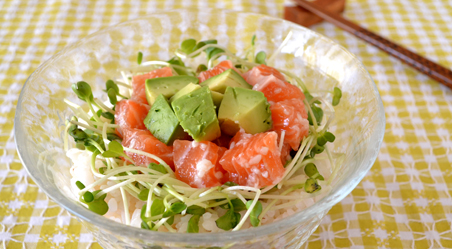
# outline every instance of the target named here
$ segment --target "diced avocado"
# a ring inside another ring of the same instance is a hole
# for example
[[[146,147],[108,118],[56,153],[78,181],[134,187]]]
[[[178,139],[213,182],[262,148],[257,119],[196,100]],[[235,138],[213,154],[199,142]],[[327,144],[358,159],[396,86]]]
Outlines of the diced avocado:
[[[191,76],[181,75],[177,75],[179,76],[162,77],[150,79],[147,79],[145,85],[146,93],[146,97],[149,104],[152,105],[160,94],[163,94],[167,98],[171,97],[181,89],[190,83],[196,84],[200,83],[199,82],[198,78]]]
[[[159,140],[164,143],[168,145],[172,144],[174,140],[185,137],[185,133],[181,126],[180,127],[179,121],[163,94],[160,94],[156,99],[144,121],[146,128]]]
[[[218,109],[223,99],[223,96],[225,96],[221,93],[213,91],[211,91],[212,97],[214,104]]]
[[[171,103],[178,98],[179,98],[184,95],[189,93],[202,87],[198,84],[189,83],[170,98],[170,103]]]
[[[203,87],[190,93],[184,95],[174,100],[171,104],[176,115],[183,129],[196,141],[211,141],[220,136],[221,134],[219,123],[217,118],[214,104],[212,98],[211,92],[208,87]]]
[[[175,94],[170,98],[170,103],[171,103],[178,98],[182,96],[200,88],[202,87],[198,84],[189,83],[188,85],[187,85]],[[220,105],[223,98],[223,94],[213,91],[211,91],[212,97],[214,104],[218,109]]]
[[[252,89],[252,86],[245,81],[242,76],[240,76],[237,72],[232,69],[228,69],[222,73],[210,78],[206,80],[201,83],[201,86],[208,86],[210,90],[215,91],[220,93],[224,93],[226,89],[226,87],[239,87],[248,89]]]
[[[222,132],[231,136],[235,135],[240,128],[244,129],[246,133],[254,134],[267,131],[271,128],[272,124],[270,106],[266,98],[262,92],[236,87],[227,87],[227,88],[219,109],[218,116]]]

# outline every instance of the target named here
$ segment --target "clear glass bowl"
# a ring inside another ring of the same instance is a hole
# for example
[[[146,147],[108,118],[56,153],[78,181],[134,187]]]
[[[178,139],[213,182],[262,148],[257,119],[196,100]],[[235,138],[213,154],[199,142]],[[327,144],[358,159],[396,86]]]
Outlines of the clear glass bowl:
[[[78,218],[90,230],[101,245],[106,248],[177,248],[181,247],[200,248],[298,248],[305,242],[331,207],[351,192],[374,163],[384,135],[385,117],[382,103],[377,89],[369,74],[357,58],[345,49],[329,39],[310,30],[284,20],[254,13],[235,12],[223,10],[192,10],[169,11],[122,23],[97,32],[64,49],[39,67],[28,79],[19,98],[15,119],[15,135],[18,152],[24,165],[33,179],[48,196]],[[300,76],[311,90],[331,89],[336,83],[342,89],[343,95],[341,102],[336,108],[336,117],[333,126],[337,138],[330,148],[333,152],[345,155],[339,163],[339,173],[333,181],[329,193],[305,210],[271,224],[241,231],[210,234],[177,234],[148,231],[113,222],[86,209],[71,198],[69,188],[69,171],[70,163],[63,149],[63,132],[64,122],[71,114],[62,99],[76,100],[70,85],[80,80],[88,81],[92,86],[96,97],[100,97],[106,80],[119,75],[118,68],[129,68],[135,64],[137,51],[143,51],[146,59],[168,60],[183,39],[192,38],[199,40],[214,38],[234,52],[243,51],[250,43],[251,37],[256,34],[257,51],[263,50],[270,54],[277,49],[291,30],[293,35],[283,47],[272,65],[290,71]]]

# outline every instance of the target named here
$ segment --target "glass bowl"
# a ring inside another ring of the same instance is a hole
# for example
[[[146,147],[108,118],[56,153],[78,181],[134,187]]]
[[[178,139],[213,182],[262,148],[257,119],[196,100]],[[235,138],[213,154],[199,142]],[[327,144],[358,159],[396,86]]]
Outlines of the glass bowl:
[[[357,58],[345,49],[331,40],[310,30],[290,22],[260,14],[217,10],[182,9],[158,13],[142,18],[129,21],[101,30],[67,47],[40,66],[27,80],[19,98],[15,119],[15,135],[18,152],[23,164],[35,182],[50,198],[80,219],[104,248],[260,248],[298,248],[305,242],[331,207],[342,199],[353,190],[373,164],[380,148],[384,133],[385,121],[384,109],[377,89],[369,74]],[[197,40],[214,39],[234,52],[243,51],[249,46],[252,36],[256,34],[257,51],[263,50],[270,54],[280,46],[290,31],[292,35],[281,48],[272,65],[292,72],[299,76],[312,91],[331,89],[337,84],[342,90],[343,94],[340,104],[336,108],[336,118],[332,127],[336,135],[336,141],[329,147],[335,153],[344,154],[338,164],[338,173],[332,182],[330,191],[321,197],[317,197],[314,204],[302,211],[268,225],[234,232],[194,234],[177,234],[149,231],[120,224],[89,211],[71,198],[69,188],[69,172],[70,162],[63,149],[63,136],[64,122],[72,114],[62,99],[77,100],[71,89],[72,83],[82,80],[91,83],[95,97],[104,96],[102,90],[107,79],[118,76],[118,68],[129,68],[135,65],[137,52],[143,51],[146,59],[168,60],[183,39],[192,38]]]

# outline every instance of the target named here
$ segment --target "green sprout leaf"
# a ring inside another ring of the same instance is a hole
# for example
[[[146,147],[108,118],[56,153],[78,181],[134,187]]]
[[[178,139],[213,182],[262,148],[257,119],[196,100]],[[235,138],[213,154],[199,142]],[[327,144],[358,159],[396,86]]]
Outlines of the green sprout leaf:
[[[193,50],[194,51],[195,51],[206,45],[206,43],[202,41],[198,43]],[[200,55],[200,53],[193,55],[192,58],[196,57]]]
[[[107,90],[114,89],[115,92],[118,93],[119,93],[119,88],[115,82],[112,80],[110,79],[106,81],[106,89],[107,93],[109,91]]]
[[[144,204],[141,209],[140,218],[142,219],[141,228],[149,230],[151,230],[153,229],[155,225],[149,220],[151,220],[150,217],[146,217],[146,214],[147,204]],[[152,210],[152,205],[151,207],[151,214],[154,215],[155,215]],[[159,210],[154,210],[154,212],[157,212]]]
[[[165,218],[170,217],[176,214],[174,213],[170,210],[168,210],[164,212],[162,217]]]
[[[88,191],[83,194],[83,199],[85,203],[88,203],[93,201],[94,199],[94,197],[92,193]]]
[[[143,189],[143,191],[142,189],[138,195],[138,198],[143,201],[147,201],[149,193],[149,189]]]
[[[103,215],[107,213],[109,208],[107,203],[103,200],[97,199],[99,200],[95,200],[89,203],[88,204],[88,208],[92,211],[100,215]]]
[[[321,108],[314,105],[311,105],[311,108],[318,125],[319,123],[319,126],[323,117],[323,110]],[[308,120],[310,125],[313,125],[312,116],[311,118],[311,114],[309,111],[308,116]]]
[[[241,200],[237,198],[235,199],[230,200],[230,202],[219,206],[224,209],[231,209],[231,206],[232,204],[232,208],[235,212],[239,212],[247,209],[246,204],[241,201]]]
[[[79,181],[76,181],[76,186],[81,190],[85,188],[85,185]]]
[[[84,146],[86,146],[86,149],[90,151],[94,152],[98,151],[98,147],[105,149],[105,146],[102,138],[99,134],[95,133],[90,130],[86,129],[85,132],[88,136],[89,137],[84,140]]]
[[[225,51],[219,48],[210,47],[210,48],[205,49],[204,52],[206,53],[207,59],[208,60],[209,60],[217,54],[220,53],[221,53]],[[200,48],[208,44],[216,44],[218,43],[217,40],[205,40],[207,41],[202,41],[196,45],[195,50]]]
[[[100,174],[104,174],[107,169],[107,167],[101,167],[100,169],[99,167],[99,172]]]
[[[320,190],[321,188],[322,187],[318,184],[316,179],[310,178],[306,180],[304,188],[307,193],[313,193]]]
[[[322,134],[317,138],[317,143],[319,146],[323,146],[328,142],[334,142],[335,138],[334,134],[333,134],[329,132],[326,132]]]
[[[108,96],[109,99],[111,104],[115,105],[117,101],[116,96],[123,97],[121,98],[127,99],[126,97],[120,94],[120,91],[118,86],[113,80],[109,79],[106,83],[106,88],[105,92],[107,92]]]
[[[239,222],[241,217],[240,213],[236,213],[233,209],[229,209],[224,215],[220,217],[215,221],[218,228],[222,229],[226,231],[233,229],[234,227],[238,225]]]
[[[187,214],[198,215],[203,215],[206,211],[205,209],[196,205],[193,205],[188,207],[186,212]]]
[[[172,204],[170,208],[170,210],[176,214],[178,214],[185,210],[187,207],[187,205],[185,203],[181,202],[177,202],[173,204]]]
[[[179,214],[184,210],[187,208],[186,204],[182,202],[176,202],[171,205],[170,209],[164,212],[163,214],[163,218],[169,217],[175,215],[175,214]]]
[[[198,73],[199,75],[199,73],[207,70],[208,69],[206,65],[202,64],[200,64],[197,68],[196,73]]]
[[[172,225],[174,222],[174,217],[176,216],[171,216],[166,222],[167,224]]]
[[[177,56],[173,57],[169,60],[167,61],[169,64],[181,66],[185,67],[185,66],[184,62],[178,57]]]
[[[96,146],[97,145],[99,145],[96,141],[90,138],[88,138],[84,140],[84,145],[86,149],[92,152],[96,152],[97,151],[98,153],[98,150]]]
[[[305,97],[308,102],[310,102],[314,97],[308,92],[304,92]],[[317,100],[312,103],[314,104],[320,104],[322,103],[318,100]]]
[[[102,154],[103,157],[116,157],[125,156],[124,150],[123,147],[118,141],[114,140],[109,143],[109,149],[103,153]]]
[[[106,198],[107,194],[106,193],[101,196],[95,199],[98,200],[104,200]],[[102,190],[97,190],[92,192],[93,196],[95,196]]]
[[[114,118],[114,114],[113,114],[109,112],[103,112],[102,111],[101,116],[107,119],[113,120]]]
[[[342,96],[342,92],[338,87],[334,87],[334,91],[332,103],[333,106],[337,106],[340,102],[340,100]]]
[[[184,63],[179,57],[176,56],[167,61],[170,64],[182,67],[186,67]],[[190,72],[189,74],[188,69],[189,68],[185,69],[186,70],[177,67],[173,67],[174,70],[180,75],[186,75],[193,74]]]
[[[309,176],[310,178],[314,178],[313,176],[319,173],[318,172],[318,171],[315,165],[316,164],[310,163],[308,163],[305,167],[304,171],[308,177]]]
[[[324,180],[324,177],[319,173],[317,168],[315,164],[311,163],[308,163],[305,167],[304,171],[307,176],[311,178],[320,180]]]
[[[89,84],[83,81],[79,81],[79,82],[72,84],[72,90],[74,91],[78,98],[89,103],[89,102],[93,102],[93,96],[91,88]]]
[[[76,148],[80,150],[85,150],[86,149],[83,142],[77,142],[76,144]]]
[[[254,46],[255,46],[255,41],[256,37],[255,33],[252,37],[251,41],[251,45]]]
[[[111,104],[114,105],[116,105],[117,101],[117,93],[115,89],[111,88],[108,90],[107,91],[107,95]]]
[[[156,216],[164,213],[165,212],[165,208],[164,203],[162,199],[154,199],[151,206],[151,214],[152,216]]]
[[[144,204],[141,209],[140,217],[142,220],[146,222],[146,221],[150,221],[149,220],[146,216],[146,214],[147,204]]]
[[[261,51],[257,53],[255,58],[255,62],[259,64],[263,64],[266,65],[266,61],[265,63],[266,57],[266,53],[263,51]]]
[[[99,109],[96,113],[99,118],[102,114],[102,110]]]
[[[121,138],[114,133],[107,133],[107,139],[111,141],[116,140],[121,140]]]
[[[324,136],[327,141],[329,142],[333,142],[335,141],[335,137],[334,134],[333,134],[330,132],[325,132]]]
[[[162,173],[165,174],[167,174],[168,173],[165,167],[162,165],[154,163],[150,163],[148,166],[148,168]]]
[[[261,214],[263,209],[262,205],[260,201],[257,201],[256,204],[252,210],[250,214],[250,221],[253,227],[257,227],[260,223],[260,221],[258,218],[260,214]],[[250,208],[253,201],[254,200],[249,200],[246,204],[246,208],[248,209]]]
[[[324,150],[324,146],[319,146],[317,143],[312,149],[311,151],[315,154],[319,154],[323,152]]]
[[[231,200],[231,203],[235,212],[239,212],[247,209],[246,204],[241,201],[243,200],[238,199],[235,199]]]
[[[148,230],[152,230],[155,225],[152,222],[143,220],[141,224],[141,228],[144,229]]]
[[[200,215],[193,215],[189,220],[187,230],[188,233],[198,233],[199,231],[199,223]]]
[[[77,129],[78,126],[75,124],[71,124],[68,129],[68,132],[75,131],[73,130]],[[76,116],[72,116],[70,120],[71,121],[77,122],[78,120]]]
[[[218,43],[216,39],[211,39],[209,40],[202,41],[199,43],[203,43],[202,46],[198,46],[200,45],[198,44],[196,49],[198,49],[202,47],[203,46],[204,46],[208,44],[216,44]]]
[[[216,55],[220,53],[223,53],[224,51],[224,50],[217,48],[208,48],[205,50],[207,55],[207,59],[209,60],[215,56]]]
[[[107,213],[109,208],[107,203],[106,203],[104,199],[105,199],[107,194],[103,194],[103,195],[97,198],[93,198],[102,190],[97,190],[92,192],[86,192],[83,197],[83,202],[84,202],[88,205],[88,209],[100,215],[103,215]],[[86,194],[86,193],[90,193],[91,194]],[[90,200],[92,201],[87,201]]]
[[[322,136],[317,137],[317,145],[322,146],[324,146],[327,142],[326,137],[325,139],[324,135],[320,135]]]
[[[85,131],[82,130],[77,128],[78,129],[76,129],[69,131],[69,135],[73,137],[75,141],[76,142],[83,141],[88,138],[88,136],[85,132]]]
[[[181,51],[187,55],[193,52],[197,44],[197,42],[196,40],[191,38],[192,39],[187,39],[182,42],[181,45]]]
[[[142,52],[138,52],[137,59],[137,64],[140,65],[141,65],[143,57],[143,53]]]

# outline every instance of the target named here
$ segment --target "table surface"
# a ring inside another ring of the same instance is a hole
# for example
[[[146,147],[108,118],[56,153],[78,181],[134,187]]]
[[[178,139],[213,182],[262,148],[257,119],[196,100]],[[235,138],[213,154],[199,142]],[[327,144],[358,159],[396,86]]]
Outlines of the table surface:
[[[452,248],[451,224],[452,220],[452,91],[410,68],[393,58],[328,23],[322,23],[311,28],[336,41],[356,55],[363,63],[373,78],[380,92],[386,111],[386,127],[385,136],[380,153],[374,165],[354,191],[331,209],[304,247],[313,248]],[[29,178],[16,153],[12,130],[16,103],[22,86],[29,75],[43,62],[67,45],[101,28],[159,10],[195,6],[233,9],[256,12],[282,17],[284,0],[254,1],[250,0],[216,1],[199,0],[145,1],[86,1],[66,0],[24,1],[0,0],[0,235],[1,248],[100,248],[94,239],[77,220],[49,199]],[[449,68],[452,68],[452,2],[440,0],[348,0],[344,16]]]

